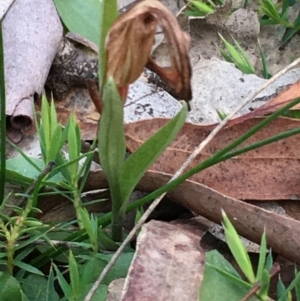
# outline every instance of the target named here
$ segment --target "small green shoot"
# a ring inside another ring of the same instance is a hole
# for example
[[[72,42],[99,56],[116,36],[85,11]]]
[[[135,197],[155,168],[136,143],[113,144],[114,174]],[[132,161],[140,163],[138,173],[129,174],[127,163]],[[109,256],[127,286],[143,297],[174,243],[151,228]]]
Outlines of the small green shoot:
[[[235,64],[237,68],[243,72],[245,74],[254,74],[255,72],[254,68],[251,63],[246,53],[237,41],[234,38],[235,47],[231,44],[220,34],[219,35],[226,48],[228,52],[228,54],[223,50],[219,49],[221,53],[225,59],[226,60]]]
[[[224,211],[222,211],[223,221],[223,225],[227,242],[230,249],[235,259],[243,272],[251,284],[254,284],[256,279],[254,273],[252,265],[247,251],[244,245],[241,240],[232,224]]]

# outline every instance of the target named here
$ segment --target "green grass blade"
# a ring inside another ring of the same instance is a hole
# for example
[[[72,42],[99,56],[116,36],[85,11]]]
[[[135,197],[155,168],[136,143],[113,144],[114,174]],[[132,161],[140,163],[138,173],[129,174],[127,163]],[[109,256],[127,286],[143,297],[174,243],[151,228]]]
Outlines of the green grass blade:
[[[150,138],[135,152],[126,160],[122,168],[120,179],[121,193],[124,202],[121,209],[125,212],[126,202],[129,198],[132,192],[137,184],[148,169],[156,160],[163,152],[172,141],[173,141],[184,124],[187,116],[187,106],[185,102],[183,102],[183,107],[179,113],[170,121],[162,128]]]
[[[297,301],[299,301],[300,299],[300,281],[297,281],[295,285],[295,292]],[[297,278],[299,274],[299,271],[298,273],[297,268],[295,268],[295,278]]]
[[[245,51],[238,42],[234,39],[235,44],[237,48],[241,54],[242,58],[244,61],[249,71],[247,71],[254,74],[255,72],[254,67],[253,67],[247,54]]]
[[[74,160],[80,156],[80,150],[81,144],[80,137],[78,141],[78,137],[76,128],[77,124],[76,124],[74,115],[73,113],[70,117],[70,122],[68,134],[68,149],[69,161],[73,161]],[[72,164],[68,168],[70,176],[72,180],[73,184],[75,184],[75,180],[77,183],[77,176],[79,164],[79,162],[76,162]]]
[[[63,292],[68,299],[69,300],[73,300],[72,291],[70,286],[58,268],[55,264],[53,264],[57,277],[59,284]]]
[[[212,13],[215,11],[214,8],[213,8],[207,4],[203,2],[199,1],[191,1],[190,4],[194,6],[199,13],[204,13],[204,15]]]
[[[50,301],[57,300],[58,298],[58,296],[55,290],[54,283],[54,274],[52,265],[51,264],[50,271],[48,277],[46,292],[46,300],[44,301]]]
[[[252,265],[247,251],[244,245],[236,231],[234,227],[227,216],[224,211],[222,211],[223,221],[223,225],[225,233],[227,243],[235,259],[242,271],[245,275],[249,281],[250,283],[254,284],[255,282],[255,277]]]
[[[220,48],[219,49],[219,50],[221,54],[226,61],[230,63],[233,63],[234,65],[234,61],[230,55],[228,55],[226,51]]]
[[[269,73],[268,70],[266,59],[264,52],[261,45],[260,41],[258,39],[258,44],[259,46],[261,59],[263,68],[262,73],[263,77],[266,79],[268,79],[272,77]]]
[[[264,232],[261,239],[260,251],[259,256],[259,260],[256,277],[256,282],[260,281],[261,277],[262,279],[263,270],[265,269],[265,265],[267,250],[266,234],[265,231]]]
[[[106,56],[105,43],[108,32],[118,15],[118,4],[116,0],[104,0],[102,5],[102,9],[100,15],[100,23],[99,21],[100,28],[99,53],[99,68],[98,72],[99,76],[99,86],[101,92],[104,82],[104,78],[106,67]]]
[[[81,290],[78,268],[77,263],[73,254],[71,250],[70,249],[69,256],[69,266],[70,282],[72,290],[73,296],[75,296],[75,298],[78,298],[80,294]]]
[[[114,240],[118,241],[122,241],[122,215],[120,215],[120,209],[122,205],[122,200],[124,199],[121,193],[121,188],[119,183],[121,170],[125,159],[125,153],[126,149],[125,140],[123,118],[123,104],[121,100],[116,86],[111,78],[109,78],[104,87],[103,100],[103,109],[100,121],[100,128],[98,132],[98,147],[101,166],[107,179],[109,184],[112,202],[113,221],[112,226],[112,235]]]
[[[269,273],[265,268],[262,273],[262,275],[260,281],[261,286],[259,291],[258,296],[263,300],[267,300],[268,298],[268,294],[270,283],[270,277]]]
[[[241,53],[235,49],[235,47],[231,44],[220,34],[219,35],[222,41],[227,49],[233,60],[237,68],[246,74],[253,73],[253,68],[250,63],[250,65],[251,67],[248,66],[247,60],[243,57],[243,53]]]
[[[280,298],[279,297],[278,301],[291,300],[289,297],[289,293],[290,294],[292,289],[293,289],[298,285],[299,288],[300,278],[300,272],[298,272],[298,273],[293,280],[285,290],[282,294]]]
[[[123,118],[123,105],[116,87],[112,79],[110,78],[105,85],[103,97],[103,110],[100,122],[100,129],[98,135],[98,147],[101,165],[110,185],[111,189],[118,188],[121,170],[125,159],[126,146],[125,141]]]
[[[281,19],[279,14],[276,8],[271,0],[262,0],[263,2],[262,8],[266,15],[273,19],[279,24]]]

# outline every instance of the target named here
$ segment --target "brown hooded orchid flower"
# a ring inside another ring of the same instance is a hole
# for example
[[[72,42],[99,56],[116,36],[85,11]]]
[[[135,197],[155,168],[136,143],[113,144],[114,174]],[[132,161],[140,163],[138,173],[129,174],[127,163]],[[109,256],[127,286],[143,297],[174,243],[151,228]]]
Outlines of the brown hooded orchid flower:
[[[191,68],[188,53],[189,37],[186,33],[182,31],[175,17],[159,0],[144,0],[139,2],[128,11],[118,17],[109,31],[106,40],[106,68],[105,79],[112,77],[117,85],[121,98],[125,103],[129,84],[133,83],[141,74],[145,66],[146,67],[159,75],[166,85],[170,87],[173,93],[177,98],[188,101],[191,100],[192,96],[190,80],[191,76]],[[150,57],[152,48],[155,41],[156,26],[160,26],[167,40],[171,47],[171,66],[167,68],[160,67]]]

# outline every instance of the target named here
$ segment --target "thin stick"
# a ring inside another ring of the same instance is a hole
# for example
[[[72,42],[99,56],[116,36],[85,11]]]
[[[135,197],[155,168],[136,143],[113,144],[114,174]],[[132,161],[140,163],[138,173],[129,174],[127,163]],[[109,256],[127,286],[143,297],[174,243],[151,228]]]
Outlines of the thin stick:
[[[86,86],[88,90],[90,96],[99,114],[101,115],[102,113],[103,104],[101,98],[100,94],[97,88],[97,86],[95,82],[91,80],[86,80]]]
[[[42,171],[38,176],[31,184],[27,189],[25,193],[26,197],[24,197],[22,198],[19,206],[22,207],[23,207],[28,198],[27,195],[29,195],[33,192],[36,187],[37,183],[42,179],[48,174],[51,172],[54,167],[55,167],[56,163],[52,161],[50,161],[46,167]]]
[[[208,144],[220,131],[229,121],[232,118],[248,103],[254,99],[258,95],[269,86],[288,71],[293,68],[300,63],[300,58],[299,58],[293,62],[275,75],[264,84],[251,96],[245,99],[245,101],[241,104],[222,121],[219,124],[208,136],[195,150],[183,164],[180,168],[174,175],[169,182],[174,180],[179,177],[190,164],[200,153]],[[142,226],[155,208],[160,202],[162,198],[166,195],[166,192],[156,199],[153,202],[148,208],[137,224],[134,227],[116,252],[103,270],[99,277],[96,281],[84,300],[85,301],[90,301],[106,275],[111,268],[122,253],[126,246],[131,240],[135,234]]]

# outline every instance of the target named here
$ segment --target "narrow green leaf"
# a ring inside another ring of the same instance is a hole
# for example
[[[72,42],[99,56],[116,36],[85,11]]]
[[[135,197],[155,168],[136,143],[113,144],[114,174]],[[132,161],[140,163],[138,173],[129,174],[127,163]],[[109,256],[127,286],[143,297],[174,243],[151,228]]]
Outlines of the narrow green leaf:
[[[121,173],[120,179],[121,193],[123,202],[122,209],[125,212],[126,203],[135,187],[145,173],[148,169],[163,152],[167,147],[175,138],[183,126],[185,122],[187,114],[187,106],[185,102],[183,102],[183,106],[181,110],[178,114],[156,133],[143,144],[139,148],[136,152],[131,155],[125,162],[122,168]]]
[[[268,69],[266,58],[260,42],[258,39],[258,44],[259,46],[261,59],[263,68],[262,73],[263,77],[266,79],[273,77],[269,74]]]
[[[241,54],[242,58],[244,61],[249,71],[249,72],[254,74],[255,72],[254,68],[251,63],[249,58],[246,52],[241,46],[238,42],[238,41],[234,39],[234,42],[238,50]]]
[[[76,33],[88,39],[93,42],[97,45],[99,44],[100,23],[99,21],[102,8],[102,1],[96,0],[84,0],[86,1],[78,0],[54,0],[54,2],[61,18],[62,18],[63,22],[69,31]]]
[[[35,274],[43,276],[44,274],[39,270],[33,266],[29,264],[28,264],[16,259],[14,259],[13,262],[14,265],[24,270],[25,271]]]
[[[80,155],[80,145],[81,141],[79,140],[78,142],[77,138],[78,138],[75,121],[74,115],[72,114],[70,118],[71,119],[68,134],[68,147],[69,161],[72,161],[77,159]],[[76,184],[74,183],[77,179],[78,166],[78,162],[75,162],[69,166],[69,173],[72,180],[74,181],[73,184]]]
[[[93,271],[93,266],[98,260],[97,258],[93,257],[87,260],[86,260],[85,264],[81,265],[79,265],[79,272],[81,276],[81,282],[82,286],[84,286],[92,281],[90,281],[90,280],[92,276],[91,273],[92,269]]]
[[[46,293],[46,297],[45,301],[58,301],[59,299],[59,297],[55,289],[54,284],[54,274],[52,265],[51,264],[50,271],[48,277]]]
[[[99,78],[99,89],[101,92],[104,85],[104,76],[106,68],[106,52],[105,47],[106,39],[108,32],[118,15],[118,5],[117,0],[103,0],[103,8],[100,13],[100,19],[99,23],[100,27],[100,37],[98,45],[99,45],[99,68],[98,72]]]
[[[239,69],[244,73],[246,74],[253,73],[253,68],[248,66],[247,61],[243,56],[243,55],[238,52],[234,47],[234,46],[229,43],[220,33],[219,35],[221,39],[231,56],[234,62],[238,69]]]
[[[295,292],[297,301],[299,301],[300,299],[300,281],[296,281],[295,286]],[[300,271],[299,273],[296,267],[295,270],[295,278],[298,278],[300,273]]]
[[[266,258],[267,248],[266,235],[265,230],[264,232],[261,239],[260,251],[259,256],[259,260],[256,277],[256,282],[260,281],[262,276],[263,271],[265,267]]]
[[[223,57],[227,62],[235,64],[234,63],[234,61],[230,55],[228,55],[226,51],[220,48],[219,47],[219,51]]]
[[[81,289],[82,287],[80,284],[78,269],[77,263],[73,254],[71,250],[70,249],[69,256],[69,269],[70,279],[70,283],[72,290],[75,301],[76,300],[80,294]]]
[[[271,0],[262,0],[263,2],[262,9],[266,14],[268,16],[278,22],[279,25],[280,23],[280,16],[276,8]]]
[[[280,16],[283,16],[287,14],[288,13],[288,9],[290,5],[290,0],[283,0],[282,5],[282,10]]]
[[[278,301],[282,301],[286,300],[290,301],[291,299],[291,293],[292,289],[294,289],[296,287],[297,283],[299,287],[300,279],[300,271],[293,280],[285,290],[282,294],[282,295],[278,300]]]
[[[277,285],[277,294],[278,300],[285,301],[287,301],[287,296],[285,294],[286,290],[285,286],[280,277],[279,275],[279,279]]]
[[[48,160],[56,162],[57,157],[61,150],[59,141],[61,141],[62,133],[62,129],[60,125],[59,124],[56,128],[52,128],[53,132],[51,138],[50,144],[47,155]]]
[[[49,112],[50,110],[49,105],[45,97],[43,97],[42,100],[41,118],[42,118],[41,122],[42,122],[40,129],[41,129],[44,139],[44,144],[47,161],[48,164],[48,156],[49,150],[51,143],[51,128]]]
[[[273,265],[273,262],[272,251],[271,248],[268,254],[266,259],[265,268],[269,271],[270,271]]]
[[[295,28],[287,28],[287,29],[281,40],[281,44],[280,47],[282,47],[289,42],[292,38],[299,30]]]
[[[20,261],[24,259],[26,257],[34,250],[36,246],[32,245],[30,246],[27,248],[26,248],[19,253],[15,257],[16,260],[20,260]]]
[[[50,111],[49,115],[50,121],[51,126],[50,135],[52,138],[55,134],[56,128],[58,127],[57,116],[54,103],[52,98],[50,105]],[[56,142],[60,141],[57,138]],[[45,97],[44,94],[43,97]]]
[[[87,208],[80,208],[80,215],[81,221],[92,243],[97,243],[97,227],[95,232],[92,226],[91,220],[89,216],[89,212],[85,209]]]
[[[269,273],[265,268],[262,273],[262,275],[260,281],[260,289],[258,293],[262,300],[267,300],[268,296],[268,294],[270,283],[270,277]]]
[[[118,249],[119,247],[119,245],[113,240],[112,239],[100,226],[98,230],[99,244],[100,248],[102,248],[106,250],[114,251]]]
[[[188,2],[192,5],[200,12],[202,13],[202,11],[205,15],[208,14],[213,13],[215,11],[214,8],[213,8],[207,4],[203,2],[199,1],[190,1],[192,2]]]
[[[120,174],[124,161],[126,148],[125,141],[123,118],[123,105],[116,87],[111,77],[107,82],[104,88],[103,101],[103,110],[100,122],[100,129],[98,133],[98,147],[101,165],[110,187],[113,201],[117,207],[119,205],[115,202],[120,202],[122,198],[119,184]]]
[[[67,282],[62,274],[58,268],[54,263],[53,265],[56,272],[57,277],[59,284],[65,295],[69,300],[73,300],[72,291],[71,287],[70,286]]]
[[[260,20],[260,24],[263,25],[276,25],[279,23],[275,20],[271,19],[265,19],[261,18]]]
[[[8,274],[1,272],[0,273],[0,300],[3,301],[22,301],[22,296],[20,286],[18,281],[13,277]]]
[[[249,256],[245,247],[233,226],[224,211],[222,211],[224,229],[227,243],[233,255],[239,266],[249,281],[253,284],[255,283],[255,277],[252,265]]]

